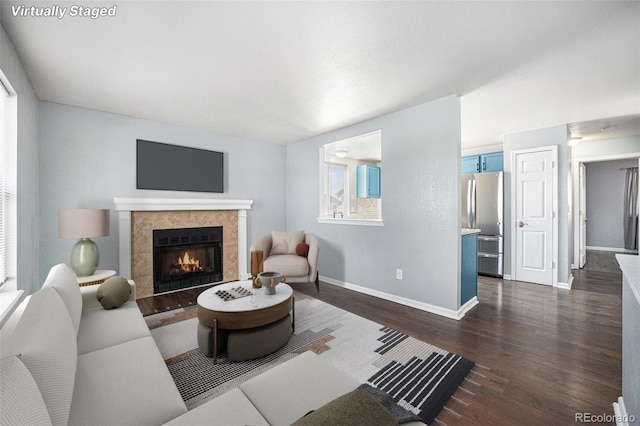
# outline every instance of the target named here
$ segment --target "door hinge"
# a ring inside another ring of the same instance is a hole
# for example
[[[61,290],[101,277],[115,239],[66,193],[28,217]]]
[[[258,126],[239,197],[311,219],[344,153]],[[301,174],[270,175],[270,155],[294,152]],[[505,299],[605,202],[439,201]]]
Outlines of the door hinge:
[[[555,161],[552,161],[551,163],[551,167],[552,169],[555,168]]]
[[[552,269],[555,269],[556,267],[556,266],[555,262],[552,262]]]
[[[556,217],[556,213],[554,210],[552,213],[552,218],[555,218]]]
[[[582,254],[580,255],[584,254],[584,250],[583,249],[579,249],[579,254]]]

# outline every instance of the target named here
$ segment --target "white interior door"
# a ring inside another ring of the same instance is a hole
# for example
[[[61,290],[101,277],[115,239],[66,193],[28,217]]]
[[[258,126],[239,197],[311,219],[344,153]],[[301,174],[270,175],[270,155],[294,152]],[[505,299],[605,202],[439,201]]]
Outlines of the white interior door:
[[[579,168],[579,222],[580,226],[579,247],[579,268],[583,268],[586,262],[586,224],[587,220],[586,213],[586,167],[584,163],[580,163]]]
[[[515,280],[548,285],[553,285],[553,214],[553,199],[554,195],[553,186],[553,170],[556,152],[552,150],[535,151],[515,154],[515,192],[516,204],[515,208],[516,234],[516,265]]]

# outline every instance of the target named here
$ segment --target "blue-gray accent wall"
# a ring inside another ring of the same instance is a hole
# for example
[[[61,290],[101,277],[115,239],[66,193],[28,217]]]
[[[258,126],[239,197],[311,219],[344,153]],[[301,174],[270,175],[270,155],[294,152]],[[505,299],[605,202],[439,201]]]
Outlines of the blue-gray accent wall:
[[[112,269],[118,271],[118,234],[117,217],[113,203],[113,197],[209,198],[248,199],[255,201],[248,215],[248,244],[262,234],[286,228],[285,191],[285,149],[283,145],[262,142],[191,128],[177,126],[131,117],[41,101],[39,133],[41,151],[40,164],[40,279],[41,283],[51,266],[63,262],[68,263],[74,240],[58,240],[58,208],[111,208],[111,236],[95,239],[100,251],[100,269]],[[225,152],[225,192],[221,194],[193,192],[136,190],[136,138]]]
[[[37,266],[39,257],[39,180],[38,109],[39,104],[26,73],[18,57],[11,41],[7,36],[4,30],[0,25],[0,67],[15,91],[18,98],[17,105],[17,187],[18,194],[17,207],[18,214],[17,223],[18,240],[17,255],[17,287],[30,294],[40,288],[41,283]]]
[[[460,305],[460,204],[459,200],[460,164],[460,99],[456,95],[444,98],[386,115],[287,146],[286,153],[287,175],[287,229],[314,233],[320,240],[319,274],[332,279],[451,310],[457,310]],[[381,185],[383,227],[318,223],[319,205],[320,146],[381,129],[382,142]],[[403,280],[395,280],[396,269],[403,269]]]

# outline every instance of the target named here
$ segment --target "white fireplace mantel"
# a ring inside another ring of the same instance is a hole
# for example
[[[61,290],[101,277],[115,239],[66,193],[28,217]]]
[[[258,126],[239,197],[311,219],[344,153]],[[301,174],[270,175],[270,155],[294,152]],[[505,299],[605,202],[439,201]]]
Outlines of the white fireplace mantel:
[[[247,264],[248,260],[247,253],[247,210],[252,208],[253,200],[207,199],[182,199],[160,198],[114,198],[115,209],[119,213],[119,274],[124,277],[131,278],[131,212],[140,211],[179,211],[202,210],[208,211],[225,210],[238,210],[238,272],[241,280],[248,279]]]

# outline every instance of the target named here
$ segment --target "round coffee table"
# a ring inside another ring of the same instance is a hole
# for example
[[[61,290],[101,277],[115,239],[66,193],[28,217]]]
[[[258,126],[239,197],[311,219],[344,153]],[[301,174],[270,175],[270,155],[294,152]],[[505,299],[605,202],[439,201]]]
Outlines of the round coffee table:
[[[253,289],[251,280],[237,281],[217,285],[201,293],[197,299],[197,317],[202,325],[212,328],[213,350],[214,365],[217,361],[218,330],[244,330],[268,325],[277,322],[292,312],[292,330],[295,322],[295,307],[292,287],[283,283],[277,284],[275,295],[266,295],[263,289]],[[246,292],[251,295],[242,297]]]

